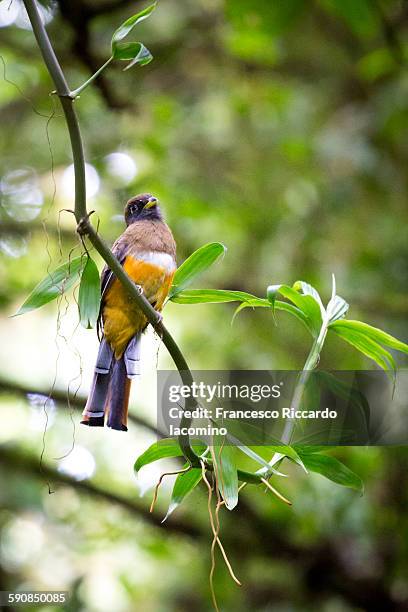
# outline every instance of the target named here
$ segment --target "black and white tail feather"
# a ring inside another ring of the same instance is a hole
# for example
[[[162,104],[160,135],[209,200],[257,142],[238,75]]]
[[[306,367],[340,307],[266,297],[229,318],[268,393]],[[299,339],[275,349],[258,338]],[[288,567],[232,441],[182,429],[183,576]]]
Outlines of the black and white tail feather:
[[[103,336],[101,340],[97,358],[91,390],[83,413],[84,419],[81,423],[91,426],[104,426],[106,417],[108,427],[118,430],[127,431],[127,416],[131,381],[140,375],[141,341],[142,332],[138,332],[129,343],[121,359],[116,359],[111,348]]]

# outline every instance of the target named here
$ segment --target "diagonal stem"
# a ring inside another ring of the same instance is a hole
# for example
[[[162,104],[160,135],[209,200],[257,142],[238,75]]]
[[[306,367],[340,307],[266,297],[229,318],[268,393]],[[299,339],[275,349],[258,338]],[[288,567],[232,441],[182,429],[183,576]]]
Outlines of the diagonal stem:
[[[302,400],[305,388],[310,376],[311,371],[315,369],[319,361],[320,355],[326,338],[329,321],[327,312],[323,318],[321,327],[318,336],[314,341],[296,386],[291,403],[291,408],[298,409]],[[290,444],[295,426],[295,420],[291,420],[286,423],[282,436],[282,442],[285,444]],[[272,468],[276,464],[285,456],[280,453],[275,453],[269,463]]]
[[[71,92],[71,95],[74,99],[80,95],[85,89],[87,87],[99,76],[102,72],[113,60],[113,56],[111,56],[89,79],[76,89]]]

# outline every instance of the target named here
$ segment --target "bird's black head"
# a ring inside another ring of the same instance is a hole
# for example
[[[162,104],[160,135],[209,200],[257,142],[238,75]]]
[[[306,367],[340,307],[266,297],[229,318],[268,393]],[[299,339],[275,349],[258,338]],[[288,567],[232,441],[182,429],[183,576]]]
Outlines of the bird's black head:
[[[138,220],[149,219],[162,219],[162,217],[157,198],[147,193],[143,194],[140,194],[131,198],[127,203],[125,207],[125,219],[127,226]]]

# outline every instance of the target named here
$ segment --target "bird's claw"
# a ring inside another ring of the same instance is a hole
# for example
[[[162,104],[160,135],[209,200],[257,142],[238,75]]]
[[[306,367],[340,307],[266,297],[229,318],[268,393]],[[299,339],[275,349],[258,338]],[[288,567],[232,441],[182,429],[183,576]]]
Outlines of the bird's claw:
[[[83,217],[80,220],[77,225],[76,232],[81,236],[87,235],[89,232],[89,219],[91,215],[96,211],[92,210]]]
[[[163,322],[163,316],[160,312],[156,311],[156,324],[159,325]]]

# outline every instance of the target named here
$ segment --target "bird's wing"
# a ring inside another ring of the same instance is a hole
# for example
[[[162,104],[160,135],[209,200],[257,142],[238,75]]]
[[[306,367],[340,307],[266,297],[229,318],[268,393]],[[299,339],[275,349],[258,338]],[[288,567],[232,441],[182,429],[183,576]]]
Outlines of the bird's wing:
[[[111,286],[115,278],[114,274],[106,264],[102,270],[101,279],[101,297],[100,308],[97,323],[97,332],[99,340],[101,340],[103,333],[103,326],[102,313],[104,302],[104,297]],[[126,236],[123,233],[115,242],[112,247],[112,252],[118,260],[123,267],[128,251],[128,241]]]

